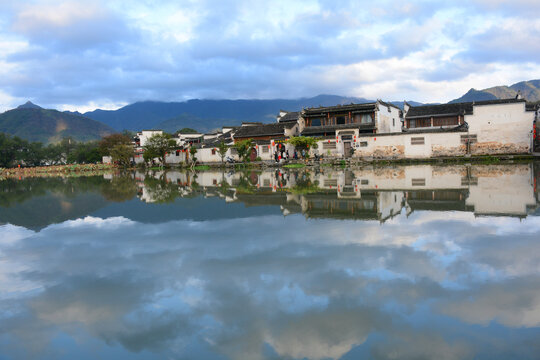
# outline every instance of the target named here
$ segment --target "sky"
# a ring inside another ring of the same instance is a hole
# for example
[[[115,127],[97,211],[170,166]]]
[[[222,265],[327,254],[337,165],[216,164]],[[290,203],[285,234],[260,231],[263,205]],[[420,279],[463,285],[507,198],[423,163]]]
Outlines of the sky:
[[[115,109],[133,102],[146,100],[183,101],[194,98],[207,99],[251,99],[296,98],[330,94],[389,100],[413,100],[423,102],[446,102],[462,95],[471,88],[480,89],[540,78],[540,2],[536,0],[371,1],[209,0],[162,1],[158,0],[65,1],[31,0],[24,1],[0,0],[0,111],[5,111],[29,100],[44,107],[71,110]]]

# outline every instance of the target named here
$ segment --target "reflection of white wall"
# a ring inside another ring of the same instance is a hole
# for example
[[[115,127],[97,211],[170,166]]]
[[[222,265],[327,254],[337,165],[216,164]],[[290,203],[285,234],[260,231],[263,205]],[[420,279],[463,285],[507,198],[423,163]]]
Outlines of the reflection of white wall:
[[[469,196],[465,203],[474,207],[474,212],[478,214],[504,214],[527,215],[527,205],[534,206],[536,201],[532,183],[532,170],[530,164],[523,164],[525,165],[472,167],[472,175],[478,178],[478,185],[471,186]]]
[[[378,204],[379,216],[381,220],[387,219],[392,217],[400,213],[401,211],[404,198],[404,193],[400,191],[386,191],[378,193]]]

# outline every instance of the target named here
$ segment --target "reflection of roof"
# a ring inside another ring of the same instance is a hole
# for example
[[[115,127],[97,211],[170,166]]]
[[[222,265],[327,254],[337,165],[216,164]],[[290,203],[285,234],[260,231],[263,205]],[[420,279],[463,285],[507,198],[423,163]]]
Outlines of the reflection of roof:
[[[471,207],[466,205],[465,201],[468,196],[468,190],[462,189],[445,189],[443,190],[413,190],[407,191],[407,202],[412,210],[450,211],[471,211]]]
[[[251,194],[236,194],[238,201],[242,202],[246,207],[253,206],[258,206],[281,205],[286,204],[287,202],[286,192],[266,192],[262,193],[255,190],[255,193]]]
[[[375,130],[376,128],[374,123],[363,124],[357,123],[351,124],[334,125],[328,126],[315,126],[307,127],[302,131],[302,135],[314,135],[327,133],[331,132],[335,132],[336,130],[349,129],[371,130]]]
[[[492,105],[500,104],[517,103],[525,102],[525,100],[512,98],[513,99],[502,99],[481,101],[460,103],[454,103],[435,105],[430,105],[410,107],[406,115],[407,120],[408,119],[420,117],[437,116],[469,115],[473,114],[473,106]]]
[[[275,123],[256,126],[246,126],[239,128],[236,132],[234,136],[236,138],[244,138],[265,136],[278,135],[284,135],[284,130],[294,127],[296,123],[292,122],[288,122],[284,123]]]

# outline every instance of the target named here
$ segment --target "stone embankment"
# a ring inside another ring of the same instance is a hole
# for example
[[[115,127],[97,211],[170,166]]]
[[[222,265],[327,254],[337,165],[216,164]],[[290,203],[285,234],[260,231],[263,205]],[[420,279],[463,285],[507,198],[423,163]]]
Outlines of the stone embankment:
[[[32,167],[10,168],[0,168],[0,179],[11,178],[45,177],[83,176],[98,175],[117,169],[115,166],[108,164],[78,164],[76,165],[61,165]]]

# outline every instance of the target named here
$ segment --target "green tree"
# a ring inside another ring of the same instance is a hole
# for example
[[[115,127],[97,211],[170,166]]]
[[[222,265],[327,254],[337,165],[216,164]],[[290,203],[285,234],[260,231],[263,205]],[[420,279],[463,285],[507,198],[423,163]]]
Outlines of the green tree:
[[[70,163],[75,162],[74,158],[75,157],[71,155],[72,151],[75,147],[76,143],[77,142],[70,137],[66,137],[61,140],[59,144],[63,155],[66,160],[67,163]]]
[[[318,138],[301,136],[290,137],[286,142],[294,146],[298,149],[303,149],[316,148],[318,147],[317,143],[319,140]]]
[[[12,138],[9,134],[0,133],[0,167],[10,167],[14,165],[16,159],[19,155],[20,145],[20,140],[16,137]]]
[[[131,145],[121,144],[116,144],[110,151],[110,155],[112,159],[113,163],[117,163],[120,167],[129,167],[131,163],[131,159],[133,156],[133,148]]]
[[[143,146],[145,153],[149,151],[151,155],[155,155],[154,157],[160,158],[161,162],[161,167],[166,165],[166,154],[176,148],[176,142],[170,134],[163,133],[165,134],[158,134],[154,135],[148,139],[146,144],[147,145]],[[145,161],[147,158],[145,155]]]
[[[99,149],[103,156],[112,156],[111,152],[114,147],[118,145],[132,145],[132,138],[125,134],[116,133],[103,137],[99,143]]]
[[[237,151],[240,158],[244,161],[246,161],[248,156],[249,152],[253,146],[253,142],[252,139],[247,139],[236,142],[233,146]]]
[[[49,144],[44,150],[44,155],[43,155],[45,163],[49,165],[55,165],[60,164],[64,162],[64,158],[62,154],[62,149],[60,145],[61,144]]]
[[[220,155],[221,161],[223,164],[225,156],[228,150],[228,146],[224,143],[226,142],[221,141],[217,147],[219,155]]]
[[[45,161],[45,150],[42,143],[38,142],[27,143],[26,150],[23,155],[23,159],[24,163],[30,166],[38,166],[42,165]]]
[[[197,152],[197,148],[195,146],[191,146],[189,149],[190,154],[190,158],[192,167],[195,166],[195,165],[197,161],[196,154]]]
[[[96,163],[102,161],[101,153],[99,148],[99,144],[96,140],[84,143],[80,142],[73,145],[68,158],[68,162],[73,163],[83,164],[88,163]]]

